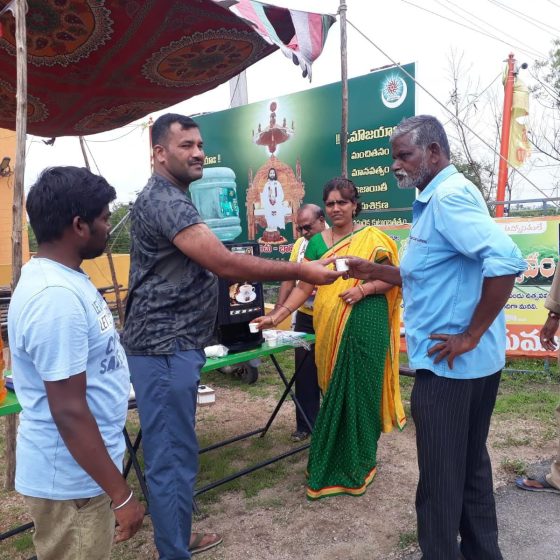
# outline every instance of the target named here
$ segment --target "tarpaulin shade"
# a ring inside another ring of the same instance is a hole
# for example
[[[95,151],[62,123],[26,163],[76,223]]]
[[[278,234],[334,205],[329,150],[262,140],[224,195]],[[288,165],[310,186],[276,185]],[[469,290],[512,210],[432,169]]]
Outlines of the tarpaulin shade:
[[[277,47],[266,42],[245,22],[230,11],[208,0],[28,0],[27,27],[28,71],[28,133],[43,136],[86,135],[120,127],[153,112],[211,89],[233,77],[252,64],[274,51]],[[11,13],[7,12],[0,17],[3,35],[0,39],[0,128],[16,129],[16,73],[15,22]],[[8,4],[9,0],[0,0],[0,9]]]

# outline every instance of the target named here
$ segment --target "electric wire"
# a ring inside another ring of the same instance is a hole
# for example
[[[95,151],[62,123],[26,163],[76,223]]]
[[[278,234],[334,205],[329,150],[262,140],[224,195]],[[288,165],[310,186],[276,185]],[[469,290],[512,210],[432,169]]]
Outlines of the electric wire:
[[[523,20],[537,28],[550,34],[556,37],[560,34],[560,29],[556,28],[529,16],[502,3],[497,0],[487,0],[491,3]],[[547,26],[550,29],[546,29]]]
[[[560,103],[560,97],[556,91],[547,84],[542,81],[538,76],[531,72],[531,74],[532,78],[536,81],[543,87],[546,92],[556,103]]]
[[[140,128],[144,125],[138,124],[140,125],[134,125],[134,127],[129,131],[117,137],[105,140],[96,140],[90,139],[86,140],[89,142],[96,143],[105,143],[115,141],[125,137],[134,132],[139,128]]]
[[[403,2],[412,6],[416,8],[424,11],[448,21],[455,24],[466,28],[470,30],[488,37],[504,44],[526,54],[530,56],[535,56],[517,45],[508,42],[484,31],[475,28],[457,21],[453,19],[433,11],[425,8],[407,0],[400,0]]]
[[[382,54],[396,66],[410,79],[431,98],[456,120],[457,120],[500,159],[504,161],[509,165],[507,158],[505,158],[499,153],[484,139],[466,123],[454,115],[452,111],[425,87],[420,83],[406,70],[386,52],[374,42],[351,22],[347,18],[347,23]],[[512,167],[512,172],[516,172],[532,186],[538,192],[547,197],[546,193],[532,181],[523,173],[517,169]]]
[[[94,163],[96,168],[99,175],[102,175],[101,171],[94,157],[90,147],[84,137],[83,141],[86,148],[91,158]]]
[[[473,25],[477,25],[476,21],[491,28],[505,36],[516,41],[519,44],[527,48],[530,52],[535,53],[531,56],[535,56],[538,58],[546,58],[546,55],[536,50],[530,45],[520,40],[519,37],[514,36],[501,29],[482,19],[476,15],[451,1],[452,0],[445,0],[446,3],[454,6],[475,20],[475,21],[470,21]],[[436,0],[436,2],[450,10],[459,17],[466,17],[458,13],[442,3],[441,0]]]

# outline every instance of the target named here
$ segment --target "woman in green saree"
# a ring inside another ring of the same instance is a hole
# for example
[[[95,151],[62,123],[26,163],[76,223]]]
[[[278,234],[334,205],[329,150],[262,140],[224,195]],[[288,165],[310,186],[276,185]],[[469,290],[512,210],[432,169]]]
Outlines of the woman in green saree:
[[[359,280],[339,278],[333,285],[318,287],[314,305],[315,350],[319,385],[323,394],[323,400],[313,433],[308,463],[308,499],[315,499],[337,494],[362,495],[375,476],[377,444],[381,431],[391,431],[395,425],[401,430],[406,421],[400,397],[398,356],[400,329],[400,289],[380,281],[363,282]],[[323,199],[332,227],[314,236],[309,242],[305,256],[308,261],[335,257],[358,256],[366,259],[398,265],[398,255],[395,243],[377,228],[353,223],[361,208],[355,184],[346,178],[334,178],[324,186]],[[256,320],[262,328],[272,328],[302,304],[315,287],[300,281],[284,305],[270,314]]]

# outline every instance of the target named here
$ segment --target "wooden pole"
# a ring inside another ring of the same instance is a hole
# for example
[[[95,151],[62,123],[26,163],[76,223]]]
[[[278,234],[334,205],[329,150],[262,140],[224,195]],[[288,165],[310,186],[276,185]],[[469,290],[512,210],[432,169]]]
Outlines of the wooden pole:
[[[122,329],[124,325],[124,310],[120,293],[120,291],[111,249],[109,244],[107,244],[105,252],[107,257],[111,276],[114,290],[116,306],[117,306],[117,312],[119,320],[119,325]],[[79,141],[83,156],[86,168],[91,171],[90,166],[85,147],[83,136],[79,136]]]
[[[508,59],[508,69],[506,81],[504,85],[504,103],[501,142],[498,181],[496,197],[496,202],[505,202],[505,197],[506,185],[508,177],[508,163],[511,115],[515,74],[515,61],[514,54],[510,53]],[[504,211],[504,204],[498,204],[495,209],[495,217],[503,217]]]
[[[347,8],[345,0],[340,0],[339,12],[340,16],[341,46],[341,81],[342,91],[341,132],[340,136],[341,154],[341,174],[344,178],[348,176],[347,163],[347,149],[348,127],[348,88],[347,65],[347,35],[346,14]]]
[[[15,5],[17,83],[16,106],[16,156],[12,214],[13,219],[12,228],[12,279],[11,288],[13,293],[21,275],[21,270],[23,262],[22,236],[23,220],[25,159],[27,122],[27,57],[26,34],[26,10],[27,6],[25,0],[16,0]],[[7,415],[5,429],[6,451],[6,474],[4,486],[6,490],[13,490],[15,479],[15,449],[17,425],[17,415]]]
[[[108,242],[106,249],[106,253],[108,261],[113,285],[114,289],[115,299],[119,321],[120,328],[124,328],[124,309],[120,293],[120,289],[117,278],[113,260],[112,253],[109,243]]]
[[[79,140],[80,146],[83,156],[86,168],[90,171],[91,171],[90,164],[89,166],[89,161],[85,148],[83,136],[79,136]]]
[[[153,144],[152,137],[153,120],[151,116],[150,117],[148,123],[148,131],[149,143],[150,165],[150,173],[153,174],[154,172]]]

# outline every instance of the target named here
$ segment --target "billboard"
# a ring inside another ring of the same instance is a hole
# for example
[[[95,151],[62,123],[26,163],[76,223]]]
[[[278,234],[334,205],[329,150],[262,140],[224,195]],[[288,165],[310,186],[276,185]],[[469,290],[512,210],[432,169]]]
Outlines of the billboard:
[[[289,254],[297,234],[295,219],[298,209],[305,203],[322,204],[322,188],[327,181],[341,173],[340,137],[341,115],[341,83],[337,83],[195,118],[202,132],[206,155],[205,168],[226,167],[235,172],[239,212],[242,232],[237,241],[258,241],[261,247],[261,256],[284,258]],[[411,212],[403,209],[411,207],[415,195],[414,191],[399,189],[390,170],[391,160],[389,138],[395,126],[403,119],[415,114],[415,83],[398,68],[391,68],[349,80],[348,175],[358,187],[364,211],[359,218],[363,223],[377,225],[397,225],[411,222]],[[415,71],[414,63],[403,67],[413,76]]]
[[[548,294],[557,265],[560,245],[560,218],[552,217],[510,218],[496,219],[497,222],[518,246],[528,267],[524,273],[517,277],[513,291],[505,307],[507,334],[506,354],[510,356],[547,357],[555,357],[557,353],[544,350],[540,344],[539,333],[546,320],[548,312],[543,305]],[[405,248],[409,233],[409,225],[391,228],[382,228],[398,245],[400,258]],[[555,340],[559,345],[560,339],[557,335]],[[404,344],[400,347],[404,351]]]

